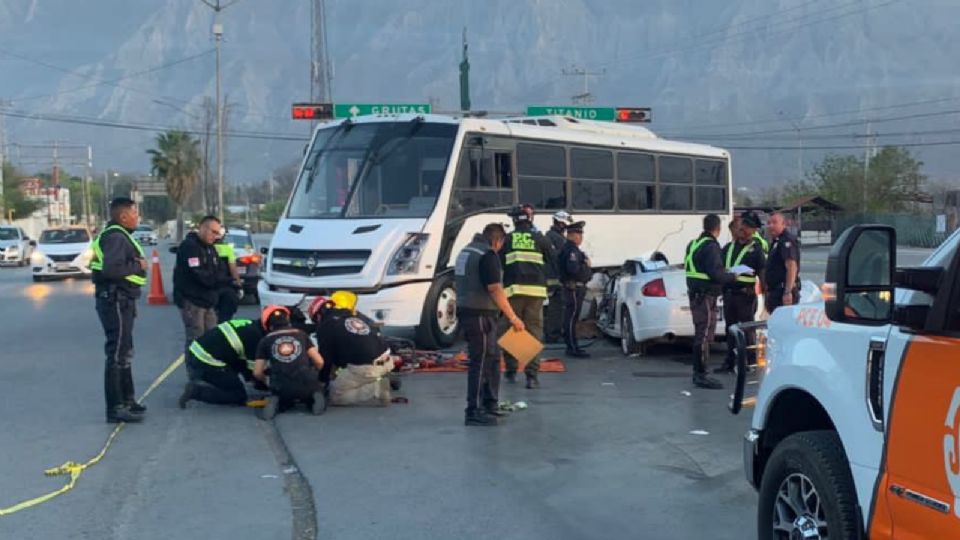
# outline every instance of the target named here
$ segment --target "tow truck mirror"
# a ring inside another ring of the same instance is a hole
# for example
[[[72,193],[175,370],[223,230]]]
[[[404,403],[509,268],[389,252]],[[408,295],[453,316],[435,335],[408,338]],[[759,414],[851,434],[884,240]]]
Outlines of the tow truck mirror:
[[[892,227],[881,225],[856,225],[846,230],[839,238],[829,254],[824,288],[825,310],[827,316],[831,321],[867,325],[882,325],[892,322],[894,310],[894,301],[896,257],[896,232]]]

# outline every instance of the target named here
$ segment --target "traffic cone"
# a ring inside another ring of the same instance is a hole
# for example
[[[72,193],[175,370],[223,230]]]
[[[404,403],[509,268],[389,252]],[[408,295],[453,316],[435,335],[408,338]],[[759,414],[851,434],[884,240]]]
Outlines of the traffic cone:
[[[151,282],[150,292],[147,299],[148,305],[167,305],[168,303],[164,290],[159,260],[159,256],[158,252],[155,248],[152,252],[152,265],[150,274]]]

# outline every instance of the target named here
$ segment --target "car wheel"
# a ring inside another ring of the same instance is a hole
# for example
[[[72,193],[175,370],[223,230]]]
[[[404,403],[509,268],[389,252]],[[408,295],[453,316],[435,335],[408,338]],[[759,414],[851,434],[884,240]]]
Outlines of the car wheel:
[[[620,341],[622,353],[627,356],[640,353],[641,349],[640,344],[636,342],[633,331],[632,321],[628,310],[624,306],[621,318],[620,332],[621,336]]]
[[[422,314],[420,323],[416,331],[416,339],[418,346],[427,349],[434,350],[449,347],[455,342],[459,331],[459,323],[456,307],[456,292],[454,286],[453,273],[447,273],[434,281],[427,295]]]
[[[32,278],[33,281],[38,283],[42,281],[43,281],[43,277],[39,275],[33,275]]]
[[[859,540],[864,537],[857,507],[857,498],[850,468],[838,435],[831,431],[798,432],[786,438],[776,447],[765,468],[759,494],[758,533],[759,540],[780,540],[829,538],[833,540]]]

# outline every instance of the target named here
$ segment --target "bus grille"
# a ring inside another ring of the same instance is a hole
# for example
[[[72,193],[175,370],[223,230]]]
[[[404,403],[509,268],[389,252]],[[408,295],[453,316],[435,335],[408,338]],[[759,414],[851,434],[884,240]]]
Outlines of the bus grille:
[[[308,250],[274,249],[271,254],[271,269],[276,272],[307,277],[319,277],[360,273],[371,254],[371,250]]]

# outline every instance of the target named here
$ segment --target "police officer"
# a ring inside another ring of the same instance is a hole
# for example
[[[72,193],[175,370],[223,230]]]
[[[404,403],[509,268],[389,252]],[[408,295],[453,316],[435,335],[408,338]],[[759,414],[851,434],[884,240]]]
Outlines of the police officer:
[[[220,236],[214,244],[215,248],[220,259],[221,270],[227,278],[231,281],[229,285],[222,286],[219,290],[219,295],[216,309],[218,324],[232,319],[238,308],[242,295],[242,283],[236,265],[236,254],[233,244],[225,242],[226,228],[222,228]]]
[[[713,371],[717,373],[732,373],[735,361],[735,343],[729,328],[735,324],[753,321],[758,306],[757,293],[757,282],[762,273],[765,263],[765,259],[762,247],[756,239],[756,231],[761,225],[758,217],[753,212],[746,212],[732,228],[733,240],[723,248],[722,253],[725,268],[729,271],[734,267],[745,265],[753,269],[753,274],[739,274],[735,281],[723,287],[723,304],[728,350],[724,363]]]
[[[497,342],[497,318],[501,311],[516,331],[524,331],[525,325],[512,309],[503,287],[500,259],[497,254],[503,247],[506,237],[504,227],[497,223],[490,223],[457,255],[455,266],[458,317],[466,340],[469,359],[468,375],[467,406],[465,410],[465,426],[488,426],[497,425],[499,416],[505,415],[497,409],[500,377],[500,351]]]
[[[564,297],[564,309],[563,328],[566,345],[566,355],[581,358],[591,356],[588,352],[580,348],[576,333],[576,325],[586,293],[586,283],[592,278],[592,272],[590,260],[579,247],[583,241],[583,230],[586,222],[580,221],[568,225],[566,229],[567,240],[557,257]]]
[[[544,342],[549,343],[559,343],[562,338],[563,296],[559,275],[557,257],[566,242],[565,233],[566,228],[573,220],[569,213],[561,210],[554,214],[551,228],[546,232],[545,236],[554,250],[546,264],[548,297],[544,312]]]
[[[695,333],[693,347],[693,384],[698,387],[709,389],[720,389],[724,387],[720,382],[706,374],[706,363],[714,336],[716,325],[717,299],[721,292],[722,286],[731,284],[737,279],[735,275],[725,271],[720,246],[717,241],[721,228],[720,218],[715,214],[709,214],[703,218],[703,231],[699,237],[689,243],[686,250],[685,265],[686,279]]]
[[[547,271],[546,266],[553,252],[552,246],[542,234],[533,229],[533,207],[527,203],[513,209],[509,214],[513,221],[514,231],[509,233],[500,254],[503,267],[503,279],[504,287],[512,309],[523,322],[526,330],[539,340],[543,338],[543,303],[547,295]],[[526,388],[539,388],[539,357],[534,357],[525,365]],[[515,382],[518,362],[513,356],[504,352],[505,370],[504,376],[508,382]],[[510,326],[509,321],[501,320],[501,334]]]
[[[233,319],[220,324],[192,342],[185,357],[188,371],[196,378],[186,384],[178,403],[181,409],[185,408],[188,401],[195,400],[213,404],[242,405],[247,401],[246,389],[241,379],[252,380],[252,371],[257,347],[265,333],[260,322],[247,319]]]
[[[116,198],[110,204],[111,219],[92,244],[94,255],[91,261],[92,279],[95,286],[96,308],[105,333],[105,353],[106,357],[104,386],[106,406],[106,421],[112,423],[142,421],[146,408],[136,402],[132,376],[133,336],[133,327],[136,314],[136,303],[141,294],[141,288],[146,282],[147,263],[141,246],[131,235],[139,223],[138,210],[133,200],[126,198]]]
[[[800,251],[797,239],[786,229],[786,221],[783,215],[775,212],[768,221],[767,228],[772,238],[772,242],[765,272],[765,307],[767,312],[771,314],[779,307],[785,305],[792,305],[798,302],[800,284],[798,279],[800,260]]]
[[[185,354],[191,343],[218,324],[216,310],[221,287],[230,286],[232,279],[223,271],[214,243],[221,236],[222,227],[219,219],[213,216],[206,216],[201,220],[197,231],[189,233],[178,248],[173,280],[174,288],[174,300],[180,311],[185,331]]]

